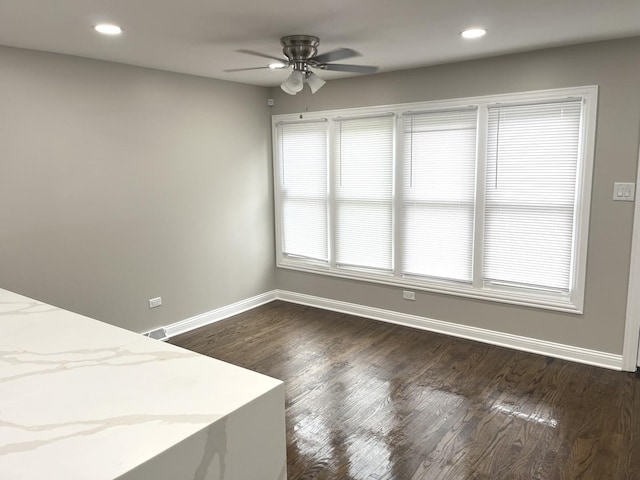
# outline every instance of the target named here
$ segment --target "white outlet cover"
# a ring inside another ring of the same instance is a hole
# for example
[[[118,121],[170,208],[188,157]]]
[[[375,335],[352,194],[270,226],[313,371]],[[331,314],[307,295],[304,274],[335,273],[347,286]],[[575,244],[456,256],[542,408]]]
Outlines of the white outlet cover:
[[[403,293],[403,299],[410,300],[415,300],[415,292],[411,291],[408,291],[404,290]]]
[[[154,308],[162,305],[162,301],[161,297],[154,297],[156,298],[149,299],[149,308]]]

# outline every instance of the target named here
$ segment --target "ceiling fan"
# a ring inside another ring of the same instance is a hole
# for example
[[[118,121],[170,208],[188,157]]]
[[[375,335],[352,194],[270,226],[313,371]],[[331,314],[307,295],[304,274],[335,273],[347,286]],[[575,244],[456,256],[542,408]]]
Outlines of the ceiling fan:
[[[309,69],[362,73],[375,73],[379,67],[371,66],[330,63],[336,61],[359,56],[359,52],[346,48],[341,48],[318,55],[317,50],[319,43],[319,37],[304,35],[290,35],[281,38],[281,44],[283,48],[283,57],[278,57],[251,50],[241,49],[239,52],[274,60],[274,62],[265,67],[257,67],[228,69],[224,72],[234,72],[269,68],[274,69],[282,69],[292,67],[293,71],[280,85],[283,91],[291,95],[295,95],[303,89],[305,83],[309,85],[313,94],[323,86],[326,82]]]

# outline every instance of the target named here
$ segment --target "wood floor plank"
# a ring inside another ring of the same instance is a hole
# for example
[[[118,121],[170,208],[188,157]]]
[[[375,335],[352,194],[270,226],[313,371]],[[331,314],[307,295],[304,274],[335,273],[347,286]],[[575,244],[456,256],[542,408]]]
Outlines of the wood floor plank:
[[[285,381],[288,473],[290,480],[520,480],[594,479],[640,480],[640,378],[633,374],[616,372],[356,317],[278,301],[171,339],[171,343],[281,379]]]

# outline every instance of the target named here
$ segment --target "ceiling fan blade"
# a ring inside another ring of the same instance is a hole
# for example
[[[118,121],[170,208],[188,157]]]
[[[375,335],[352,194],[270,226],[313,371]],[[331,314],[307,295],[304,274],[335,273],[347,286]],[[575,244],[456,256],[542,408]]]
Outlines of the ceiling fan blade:
[[[329,71],[339,71],[359,73],[375,73],[378,69],[378,67],[374,66],[340,64],[336,64],[330,63],[328,64],[322,64],[315,67],[318,68]]]
[[[288,63],[288,59],[286,59],[283,55],[282,57],[278,57],[251,50],[245,49],[240,49],[236,51],[238,52],[270,59],[275,60],[282,63]]]
[[[313,57],[313,60],[318,63],[325,63],[332,62],[349,58],[360,56],[360,53],[354,50],[346,48],[340,48],[335,50],[324,53]]]
[[[256,67],[242,68],[228,69],[222,70],[225,72],[235,72],[253,70],[264,69],[268,69],[271,67],[265,66],[261,67]]]

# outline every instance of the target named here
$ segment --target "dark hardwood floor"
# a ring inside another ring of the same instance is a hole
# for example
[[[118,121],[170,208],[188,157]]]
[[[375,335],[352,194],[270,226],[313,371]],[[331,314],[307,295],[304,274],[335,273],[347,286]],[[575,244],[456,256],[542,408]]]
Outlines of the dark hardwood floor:
[[[237,316],[171,339],[171,343],[284,380],[286,388],[288,479],[365,479],[369,480],[456,479],[595,479],[640,480],[640,378],[634,374],[617,372],[312,308],[280,302],[274,302]]]

